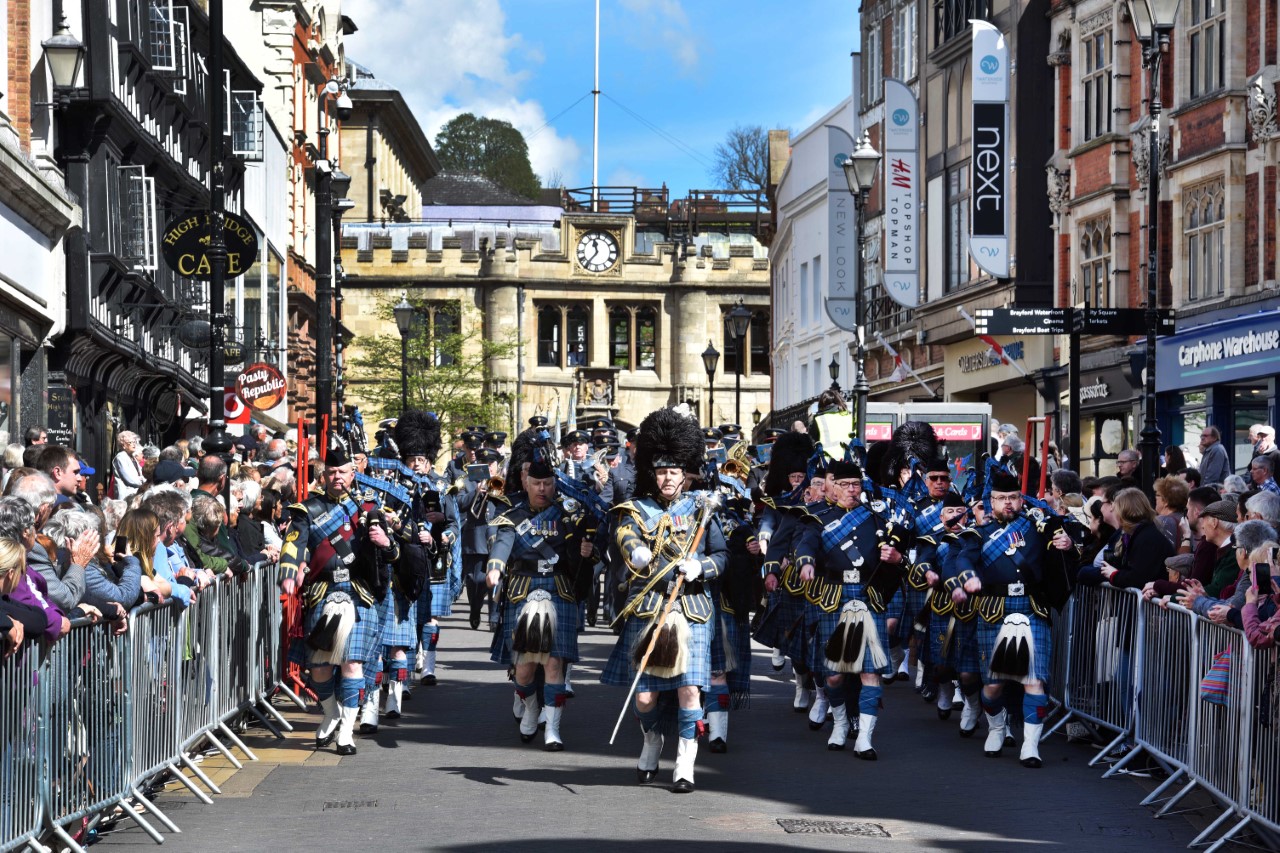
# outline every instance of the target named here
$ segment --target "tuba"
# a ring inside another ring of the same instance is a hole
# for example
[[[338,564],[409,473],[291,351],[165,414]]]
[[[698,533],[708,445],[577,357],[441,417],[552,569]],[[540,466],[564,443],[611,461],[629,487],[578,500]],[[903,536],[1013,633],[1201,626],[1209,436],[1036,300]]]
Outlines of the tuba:
[[[728,450],[728,458],[720,467],[720,472],[728,476],[736,478],[745,484],[752,470],[752,463],[747,452],[746,442],[737,442]]]

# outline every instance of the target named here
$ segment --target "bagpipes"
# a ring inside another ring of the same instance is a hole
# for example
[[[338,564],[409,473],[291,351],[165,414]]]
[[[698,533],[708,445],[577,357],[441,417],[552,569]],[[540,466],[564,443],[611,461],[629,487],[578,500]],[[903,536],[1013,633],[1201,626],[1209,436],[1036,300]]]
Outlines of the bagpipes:
[[[591,514],[598,524],[603,523],[607,516],[608,508],[593,489],[581,481],[575,480],[559,468],[560,459],[553,436],[546,426],[537,428],[538,449],[534,453],[542,455],[547,463],[554,471],[557,491],[568,498],[577,502]]]

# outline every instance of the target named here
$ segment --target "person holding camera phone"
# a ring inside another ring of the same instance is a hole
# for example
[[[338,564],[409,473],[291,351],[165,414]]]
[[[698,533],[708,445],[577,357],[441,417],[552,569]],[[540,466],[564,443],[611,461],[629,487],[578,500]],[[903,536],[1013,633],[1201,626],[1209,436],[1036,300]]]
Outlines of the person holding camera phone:
[[[1277,558],[1280,554],[1280,548],[1272,547],[1267,550],[1266,560],[1254,562],[1252,566],[1251,581],[1244,589],[1244,605],[1241,609],[1241,623],[1248,642],[1255,648],[1262,649],[1269,648],[1280,642],[1280,586],[1277,582]]]
[[[482,605],[487,601],[489,605],[489,626],[494,626],[498,622],[491,591],[487,586],[485,565],[489,549],[490,524],[496,517],[510,507],[510,503],[500,488],[495,492],[493,487],[504,483],[499,477],[499,468],[502,458],[497,450],[485,448],[476,453],[476,464],[469,465],[465,484],[456,499],[462,524],[462,569],[469,605],[469,619],[472,629],[478,629]]]

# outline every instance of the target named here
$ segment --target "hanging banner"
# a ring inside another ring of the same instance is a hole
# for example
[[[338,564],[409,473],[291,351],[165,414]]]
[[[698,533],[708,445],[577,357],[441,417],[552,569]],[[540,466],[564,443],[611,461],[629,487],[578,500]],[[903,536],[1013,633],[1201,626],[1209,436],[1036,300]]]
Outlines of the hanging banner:
[[[1008,49],[1002,33],[993,25],[984,21],[972,20],[971,90],[972,94],[972,151],[971,203],[969,251],[975,262],[982,270],[997,278],[1008,278],[1010,274],[1009,239],[1009,169],[1008,120],[1009,104]]]
[[[899,80],[888,78],[884,80],[885,102],[884,141],[885,147],[884,170],[885,204],[882,229],[884,233],[885,247],[883,255],[883,283],[886,293],[896,302],[906,308],[916,308],[919,300],[919,240],[918,221],[920,176],[918,166],[918,102],[909,87]]]
[[[857,325],[855,288],[857,279],[856,215],[855,206],[842,165],[855,149],[855,142],[849,132],[838,126],[826,125],[828,155],[827,159],[828,177],[827,200],[828,219],[827,284],[825,310],[834,324],[843,331],[856,332]]]

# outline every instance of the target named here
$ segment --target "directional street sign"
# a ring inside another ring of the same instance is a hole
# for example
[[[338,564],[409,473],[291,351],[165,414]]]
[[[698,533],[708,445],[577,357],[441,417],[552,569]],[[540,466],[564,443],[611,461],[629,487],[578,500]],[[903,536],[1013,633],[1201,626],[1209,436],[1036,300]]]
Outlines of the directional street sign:
[[[1145,309],[1137,308],[1121,309],[1086,308],[1019,308],[977,309],[975,313],[976,334],[1005,335],[1061,335],[1070,334],[1142,336],[1147,332]],[[1169,335],[1176,332],[1173,309],[1159,309],[1157,335]]]

